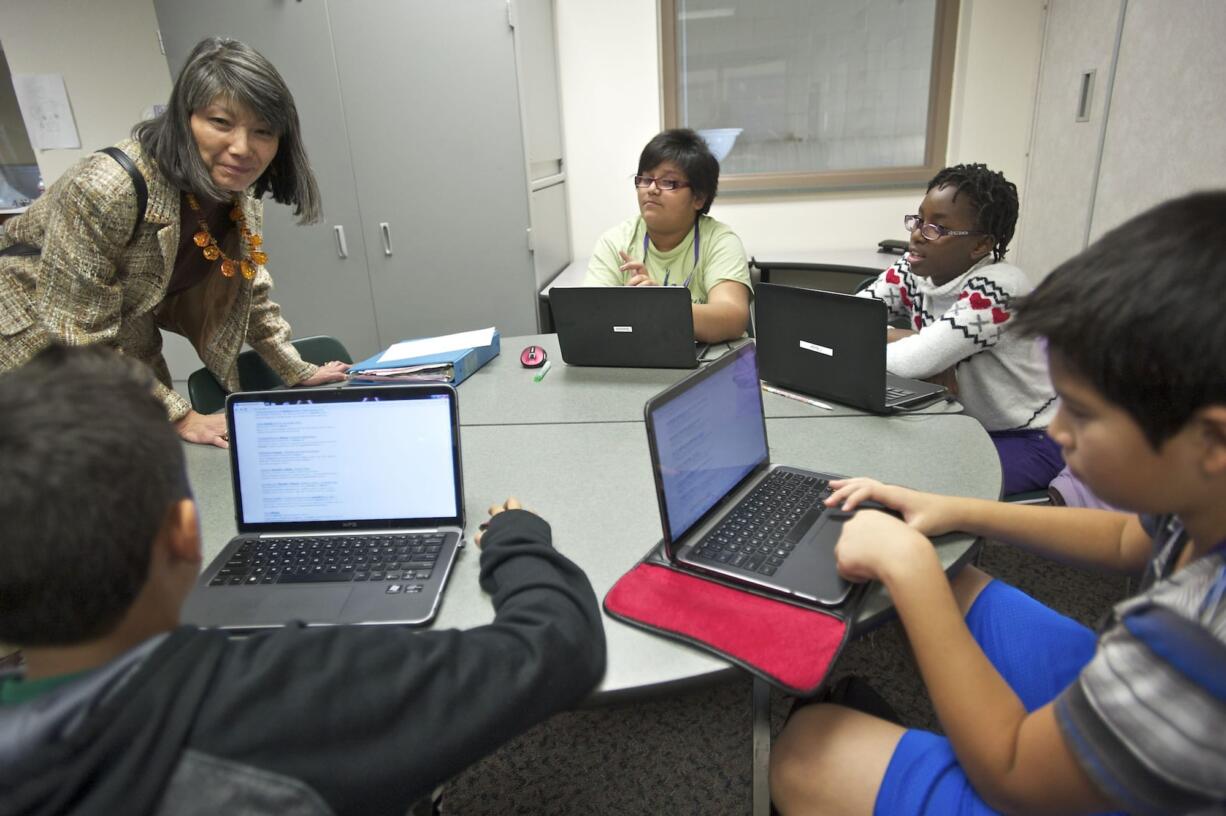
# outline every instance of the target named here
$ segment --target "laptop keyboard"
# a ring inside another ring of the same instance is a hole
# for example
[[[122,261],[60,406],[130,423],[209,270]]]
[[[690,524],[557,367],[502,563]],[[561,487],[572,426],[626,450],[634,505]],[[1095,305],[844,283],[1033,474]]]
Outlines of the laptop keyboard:
[[[886,386],[886,401],[888,402],[912,396],[915,392],[908,389],[891,386]]]
[[[775,470],[765,479],[697,545],[691,555],[693,559],[721,565],[738,567],[768,576],[773,576],[803,536],[826,508],[822,501],[832,493],[827,481],[814,477],[783,470]]]
[[[444,542],[444,535],[440,533],[429,534],[282,538],[245,541],[230,557],[210,582],[210,586],[349,582],[366,581],[421,581],[430,579]]]

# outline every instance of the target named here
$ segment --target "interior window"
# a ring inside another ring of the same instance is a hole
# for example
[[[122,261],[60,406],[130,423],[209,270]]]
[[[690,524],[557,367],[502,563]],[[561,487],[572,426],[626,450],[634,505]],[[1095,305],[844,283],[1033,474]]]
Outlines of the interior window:
[[[944,163],[958,6],[955,0],[663,0],[665,125],[690,127],[703,133],[721,161],[721,190],[741,190],[849,188],[926,182]]]

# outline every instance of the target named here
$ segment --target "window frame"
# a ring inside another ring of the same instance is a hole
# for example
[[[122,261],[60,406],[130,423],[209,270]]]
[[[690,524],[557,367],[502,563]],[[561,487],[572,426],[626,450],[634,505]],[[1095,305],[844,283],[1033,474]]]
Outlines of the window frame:
[[[797,192],[884,188],[927,183],[946,164],[960,0],[936,0],[933,51],[930,79],[924,164],[919,166],[869,168],[797,173],[756,173],[720,174],[720,192],[756,193]],[[661,74],[664,123],[666,128],[680,127],[678,101],[677,4],[676,0],[660,0]]]

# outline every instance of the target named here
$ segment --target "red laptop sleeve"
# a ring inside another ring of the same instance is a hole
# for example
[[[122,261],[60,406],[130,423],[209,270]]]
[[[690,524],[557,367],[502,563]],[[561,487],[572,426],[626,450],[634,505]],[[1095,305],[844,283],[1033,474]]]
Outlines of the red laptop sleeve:
[[[818,692],[848,637],[847,617],[854,614],[863,592],[855,591],[841,607],[827,609],[797,605],[670,566],[658,553],[659,547],[618,580],[604,599],[604,609],[616,619],[702,648],[737,664],[788,693],[807,697]]]

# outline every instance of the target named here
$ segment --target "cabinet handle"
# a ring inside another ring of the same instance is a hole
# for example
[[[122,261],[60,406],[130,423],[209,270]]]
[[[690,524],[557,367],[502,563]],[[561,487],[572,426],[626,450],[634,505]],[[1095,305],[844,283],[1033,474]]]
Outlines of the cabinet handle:
[[[383,245],[385,256],[392,256],[393,254],[390,235],[390,227],[388,222],[380,222],[379,226],[383,242]]]
[[[344,259],[348,257],[347,245],[344,233],[344,229],[342,225],[337,225],[333,227],[336,241],[338,258]]]
[[[1077,122],[1088,122],[1090,118],[1090,113],[1092,105],[1092,96],[1096,70],[1090,70],[1082,73],[1080,81],[1080,86],[1078,104],[1075,120]]]

